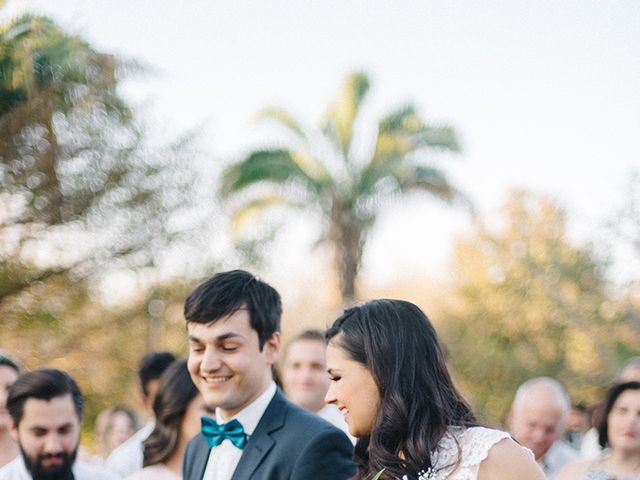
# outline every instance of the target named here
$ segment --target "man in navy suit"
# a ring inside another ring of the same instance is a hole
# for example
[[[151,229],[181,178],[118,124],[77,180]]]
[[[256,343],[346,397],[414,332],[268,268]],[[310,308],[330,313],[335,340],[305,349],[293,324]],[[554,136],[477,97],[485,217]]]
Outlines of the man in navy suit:
[[[185,480],[346,480],[354,475],[352,444],[343,432],[316,416],[288,402],[274,383],[272,369],[279,356],[281,304],[280,296],[272,287],[245,271],[236,270],[218,274],[197,287],[186,300],[185,311],[189,341],[188,367],[192,378],[208,405],[216,408],[216,422],[203,418],[203,431],[189,443],[185,456],[183,470]]]

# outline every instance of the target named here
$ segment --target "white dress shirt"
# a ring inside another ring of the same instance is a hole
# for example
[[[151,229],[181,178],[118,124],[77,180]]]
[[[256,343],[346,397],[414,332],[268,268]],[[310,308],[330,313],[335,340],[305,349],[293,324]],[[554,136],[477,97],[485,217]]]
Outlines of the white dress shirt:
[[[120,477],[125,478],[143,468],[143,456],[144,448],[143,443],[149,437],[155,426],[155,422],[151,421],[146,424],[123,443],[111,452],[104,464],[107,469],[115,473]]]
[[[224,439],[221,444],[211,449],[205,471],[203,476],[203,480],[230,480],[237,466],[242,455],[242,450],[238,448],[228,439]],[[275,394],[277,389],[275,383],[272,381],[268,388],[259,397],[233,417],[228,419],[223,416],[219,409],[216,409],[215,419],[220,425],[236,418],[242,425],[247,436],[251,436],[255,430],[261,418]]]
[[[538,463],[543,470],[547,478],[552,480],[555,478],[565,465],[578,459],[579,456],[577,451],[561,440],[559,440],[554,443],[543,457],[537,461]]]
[[[73,474],[75,480],[117,480],[119,477],[101,467],[94,465],[79,462],[75,462],[72,467]],[[28,471],[21,454],[12,461],[0,469],[0,480],[32,480],[32,476]]]

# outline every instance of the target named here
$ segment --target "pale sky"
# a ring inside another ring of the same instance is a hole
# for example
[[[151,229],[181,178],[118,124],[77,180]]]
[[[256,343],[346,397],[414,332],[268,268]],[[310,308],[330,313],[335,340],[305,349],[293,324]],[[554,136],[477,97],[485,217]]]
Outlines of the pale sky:
[[[9,0],[11,13],[24,8],[51,16],[72,32],[82,34],[101,50],[136,58],[158,69],[156,76],[129,81],[126,91],[129,98],[146,109],[148,117],[177,131],[202,125],[214,172],[221,163],[237,157],[257,135],[249,120],[255,111],[270,104],[286,106],[309,125],[315,125],[347,72],[364,68],[372,79],[371,102],[366,112],[371,119],[406,101],[413,101],[426,119],[455,126],[465,151],[444,163],[455,183],[472,197],[481,213],[488,215],[502,204],[509,189],[522,187],[551,195],[569,210],[573,236],[589,240],[610,213],[620,205],[627,175],[640,165],[640,6],[639,0],[593,1],[490,0],[482,1],[276,0],[251,1],[83,0]],[[426,200],[394,205],[384,211],[365,256],[363,275],[370,284],[390,282],[405,276],[446,276],[454,237],[470,230],[470,220],[460,211],[452,211]],[[272,268],[276,276],[312,281],[324,259],[308,251],[314,232],[300,221],[285,232],[282,241],[273,249]]]

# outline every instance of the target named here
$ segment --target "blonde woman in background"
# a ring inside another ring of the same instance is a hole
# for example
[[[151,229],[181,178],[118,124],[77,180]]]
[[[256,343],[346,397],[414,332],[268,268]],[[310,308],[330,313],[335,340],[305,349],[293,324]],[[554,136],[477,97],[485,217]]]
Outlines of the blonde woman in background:
[[[113,450],[122,444],[136,432],[139,427],[139,423],[137,415],[133,410],[125,406],[120,405],[109,407],[100,412],[96,418],[95,426],[96,428],[96,433],[97,453],[103,462]]]

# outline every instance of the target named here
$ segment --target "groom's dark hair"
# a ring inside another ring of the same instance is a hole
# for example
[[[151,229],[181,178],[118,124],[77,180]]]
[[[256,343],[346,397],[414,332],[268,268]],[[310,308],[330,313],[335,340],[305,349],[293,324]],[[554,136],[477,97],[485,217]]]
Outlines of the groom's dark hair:
[[[261,351],[265,342],[276,332],[280,331],[280,321],[282,312],[281,297],[275,289],[252,274],[242,270],[234,270],[217,274],[194,289],[185,302],[184,315],[187,322],[206,324],[212,324],[222,318],[226,318],[242,308],[247,308],[249,314],[251,327],[257,332],[259,340],[259,347]]]

